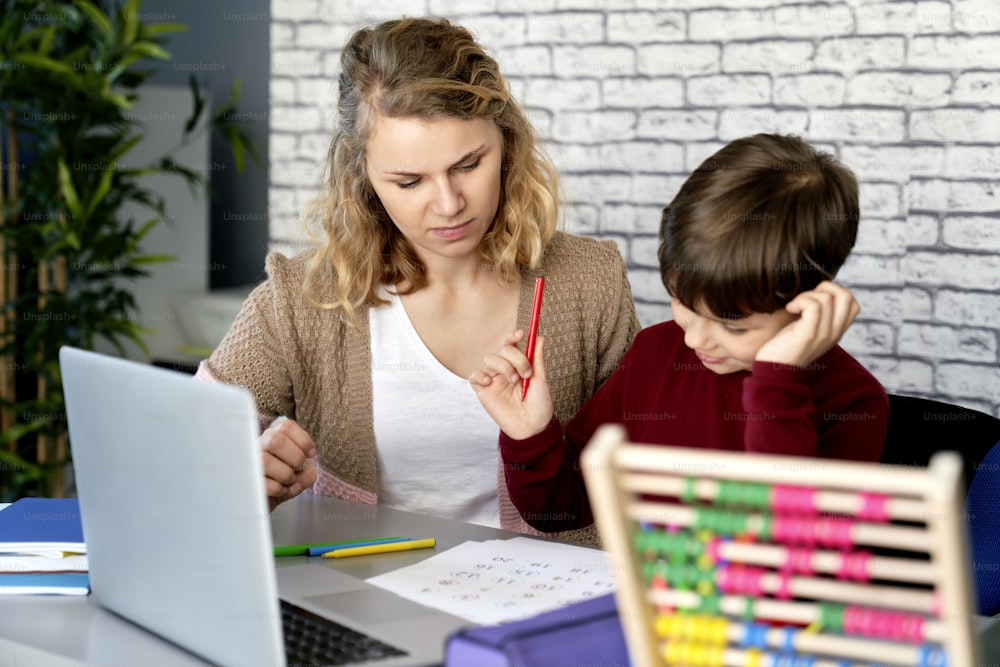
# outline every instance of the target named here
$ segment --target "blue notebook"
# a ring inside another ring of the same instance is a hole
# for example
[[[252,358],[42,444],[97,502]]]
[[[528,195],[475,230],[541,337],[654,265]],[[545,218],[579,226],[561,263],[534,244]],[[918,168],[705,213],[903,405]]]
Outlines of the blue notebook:
[[[87,595],[90,589],[89,584],[89,575],[85,573],[33,573],[29,574],[0,574],[0,595]]]
[[[85,553],[85,547],[78,500],[74,498],[21,498],[0,512],[0,552],[25,553],[70,552]]]

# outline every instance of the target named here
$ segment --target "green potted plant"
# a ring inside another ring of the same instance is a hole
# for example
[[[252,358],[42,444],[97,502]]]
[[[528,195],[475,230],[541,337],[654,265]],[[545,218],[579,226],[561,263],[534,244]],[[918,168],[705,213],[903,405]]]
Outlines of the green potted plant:
[[[127,168],[120,165],[143,137],[143,126],[128,113],[154,69],[147,65],[172,58],[164,48],[168,34],[187,28],[183,24],[142,21],[139,0],[121,2],[30,2],[23,0],[0,0],[0,132],[3,146],[0,197],[0,293],[4,305],[0,315],[0,502],[27,495],[62,495],[68,443],[57,350],[65,344],[91,349],[102,338],[121,351],[126,340],[144,348],[142,323],[135,317],[136,303],[124,279],[141,279],[147,266],[170,258],[143,252],[143,237],[167,217],[167,202],[143,183],[149,174],[172,173],[200,188],[205,180],[165,154],[150,164]],[[232,148],[237,168],[241,171],[245,154],[257,159],[253,146],[230,113],[238,96],[238,79],[228,102],[213,110],[206,107],[198,82],[191,78],[192,110],[179,145],[207,126],[223,133]],[[122,207],[148,211],[144,220],[125,219]]]

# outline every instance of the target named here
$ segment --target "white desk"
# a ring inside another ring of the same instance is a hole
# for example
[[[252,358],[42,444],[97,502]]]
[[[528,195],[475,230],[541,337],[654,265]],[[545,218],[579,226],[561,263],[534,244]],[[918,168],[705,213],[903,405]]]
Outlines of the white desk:
[[[18,667],[88,665],[131,667],[140,664],[158,667],[173,666],[206,665],[200,659],[101,608],[92,597],[32,596],[0,596],[0,667]],[[305,494],[282,505],[273,513],[271,524],[275,544],[299,544],[413,534],[437,538],[437,548],[395,553],[388,557],[378,555],[334,560],[291,557],[277,559],[279,591],[282,583],[281,564],[308,561],[319,567],[332,567],[363,579],[410,565],[463,542],[517,537],[517,533],[450,521],[379,507],[358,504]]]
[[[91,597],[0,596],[0,667],[66,667],[72,665],[93,665],[127,667],[142,664],[158,667],[206,665],[200,659],[99,607]],[[390,509],[352,503],[306,494],[279,507],[272,515],[272,532],[275,544],[299,544],[352,539],[373,538],[395,534],[417,534],[435,537],[440,551],[470,540],[509,539],[518,533],[448,521]],[[434,554],[434,549],[394,553],[391,558],[372,556],[333,560],[337,569],[363,579],[413,564]],[[989,628],[984,634],[984,666],[1000,662],[1000,624],[980,618],[978,622]],[[330,559],[312,559],[293,557],[278,559],[278,585],[281,589],[281,563],[311,561],[318,567],[331,567]]]

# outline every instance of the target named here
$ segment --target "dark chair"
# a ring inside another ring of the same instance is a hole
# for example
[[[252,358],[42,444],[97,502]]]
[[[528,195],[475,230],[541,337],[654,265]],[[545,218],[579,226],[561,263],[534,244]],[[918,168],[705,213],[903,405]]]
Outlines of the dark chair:
[[[968,490],[967,508],[970,549],[979,613],[991,616],[1000,612],[1000,519],[1000,419],[979,411],[925,398],[889,394],[891,420],[881,462],[911,466],[926,466],[934,453],[941,450],[953,450],[961,454],[964,464],[964,483]]]
[[[993,445],[1000,440],[1000,420],[983,412],[926,398],[889,394],[890,422],[881,462],[900,465],[926,467],[935,451],[954,450],[962,456],[964,463],[964,482],[967,490],[970,485],[979,463],[983,461]]]
[[[1000,442],[997,442],[979,464],[970,486],[967,499],[968,526],[979,613],[992,616],[1000,612],[1000,540],[997,535],[1000,531]]]

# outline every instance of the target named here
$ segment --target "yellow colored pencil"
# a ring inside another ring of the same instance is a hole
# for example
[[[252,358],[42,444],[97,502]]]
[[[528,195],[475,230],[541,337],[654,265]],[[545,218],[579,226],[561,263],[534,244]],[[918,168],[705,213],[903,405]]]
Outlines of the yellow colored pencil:
[[[433,538],[424,539],[390,543],[359,547],[336,549],[323,554],[321,557],[326,558],[338,558],[376,554],[386,553],[435,547],[437,541]]]

